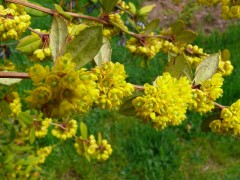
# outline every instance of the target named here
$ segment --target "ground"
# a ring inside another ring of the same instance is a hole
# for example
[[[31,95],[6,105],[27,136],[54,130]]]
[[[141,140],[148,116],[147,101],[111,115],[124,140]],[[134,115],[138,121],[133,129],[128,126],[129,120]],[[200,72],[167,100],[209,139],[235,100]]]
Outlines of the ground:
[[[160,26],[162,27],[166,27],[170,24],[172,23],[179,18],[184,20],[192,30],[197,31],[203,32],[207,34],[211,33],[212,31],[216,29],[220,31],[221,32],[225,30],[227,26],[228,26],[233,23],[234,23],[238,22],[236,21],[225,20],[221,18],[221,6],[220,4],[216,6],[212,7],[201,6],[197,6],[195,1],[189,0],[183,0],[179,3],[173,3],[172,1],[164,0],[166,1],[158,0],[150,0],[152,1],[148,1],[144,2],[144,5],[151,4],[156,4],[156,6],[150,14],[149,19],[153,19],[158,18],[160,19]]]

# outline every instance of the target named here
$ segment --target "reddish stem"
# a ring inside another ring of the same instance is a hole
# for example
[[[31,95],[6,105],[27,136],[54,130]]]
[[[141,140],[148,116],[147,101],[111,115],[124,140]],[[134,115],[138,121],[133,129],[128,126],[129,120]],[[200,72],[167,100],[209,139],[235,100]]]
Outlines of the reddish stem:
[[[1,71],[0,74],[0,78],[15,78],[26,79],[30,78],[28,74],[29,73],[19,72],[9,72]]]
[[[136,90],[144,90],[145,89],[144,86],[137,85],[133,85]]]

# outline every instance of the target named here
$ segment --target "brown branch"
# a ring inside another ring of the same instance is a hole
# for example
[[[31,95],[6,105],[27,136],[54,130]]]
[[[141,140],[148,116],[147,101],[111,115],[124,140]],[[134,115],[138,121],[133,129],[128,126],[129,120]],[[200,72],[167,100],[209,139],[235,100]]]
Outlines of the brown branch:
[[[54,10],[47,8],[34,4],[20,0],[7,0],[5,1],[10,2],[22,5],[28,7],[44,12],[52,15],[57,14],[59,13]],[[109,23],[105,21],[98,17],[94,17],[81,14],[74,13],[70,12],[65,12],[67,13],[73,17],[76,17],[90,20],[94,21],[107,25],[109,25]]]
[[[42,33],[33,29],[34,28],[28,27],[26,28],[31,31],[32,32],[33,32],[41,37],[42,37]]]
[[[65,126],[64,128],[63,125],[51,122],[50,124],[56,126],[60,127],[61,129],[66,130]]]
[[[136,85],[133,84],[134,88],[137,90],[144,90],[145,89],[144,86]]]
[[[47,8],[34,4],[20,0],[7,0],[5,1],[10,2],[18,4],[35,9],[52,15],[56,14],[60,14],[54,10]],[[92,21],[98,22],[105,25],[112,25],[112,24],[104,20],[100,17],[87,16],[87,15],[70,12],[65,12],[67,13],[71,16],[74,17],[91,20]],[[137,39],[148,38],[159,38],[164,39],[169,41],[173,41],[172,36],[156,35],[152,35],[138,34],[133,32],[127,31],[125,32],[129,34],[130,35],[136,37]]]
[[[52,15],[56,13],[54,10],[47,8],[34,4],[30,3],[26,1],[18,0],[6,0],[6,2],[10,2],[22,5],[28,7],[44,12],[49,14],[53,14]]]
[[[30,78],[28,74],[29,73],[19,72],[10,72],[0,71],[0,78],[15,78],[26,79]]]
[[[228,107],[229,106],[225,106],[220,104],[216,102],[214,102],[214,105],[220,109],[222,110],[223,109]]]

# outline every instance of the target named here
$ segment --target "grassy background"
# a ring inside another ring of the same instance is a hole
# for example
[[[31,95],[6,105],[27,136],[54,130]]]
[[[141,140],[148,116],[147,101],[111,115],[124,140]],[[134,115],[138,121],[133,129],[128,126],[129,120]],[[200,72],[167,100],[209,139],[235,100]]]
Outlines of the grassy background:
[[[200,123],[204,118],[195,113],[189,113],[188,118],[181,126],[175,127],[171,127],[159,132],[155,131],[150,125],[141,123],[138,118],[124,116],[114,112],[95,110],[81,118],[87,123],[91,133],[95,134],[99,131],[103,133],[103,137],[109,140],[113,148],[113,153],[110,159],[105,162],[98,162],[94,161],[90,163],[84,158],[78,156],[73,147],[73,141],[69,141],[62,143],[54,149],[52,154],[47,158],[46,163],[42,166],[44,179],[141,179],[226,179],[240,179],[240,144],[239,139],[228,136],[226,137],[218,136],[214,134],[201,132],[200,127]],[[240,94],[238,89],[239,78],[240,40],[240,26],[232,26],[225,31],[222,35],[216,31],[207,37],[201,34],[194,43],[202,47],[209,53],[214,53],[221,49],[227,48],[231,52],[232,62],[235,68],[232,76],[226,78],[224,82],[224,96],[218,102],[229,105],[239,99]],[[129,75],[128,81],[140,85],[146,82],[151,82],[158,75],[162,73],[162,69],[166,61],[166,56],[161,54],[151,61],[149,69],[142,69],[140,66],[140,61],[134,57],[123,47],[117,45],[118,39],[113,39],[112,45],[113,49],[113,61],[118,61],[124,64]],[[43,19],[41,18],[33,18],[31,27],[45,29],[49,29],[51,21],[50,15]],[[55,138],[49,136],[38,142],[41,145],[49,145],[58,142]],[[24,67],[29,66],[24,57],[13,55],[12,58],[21,62]],[[21,92],[25,91],[30,82],[26,79],[22,84]],[[185,129],[188,124],[191,124],[192,128],[189,132]],[[49,7],[49,5],[52,1],[47,0],[43,4]],[[135,2],[140,4],[140,1]]]

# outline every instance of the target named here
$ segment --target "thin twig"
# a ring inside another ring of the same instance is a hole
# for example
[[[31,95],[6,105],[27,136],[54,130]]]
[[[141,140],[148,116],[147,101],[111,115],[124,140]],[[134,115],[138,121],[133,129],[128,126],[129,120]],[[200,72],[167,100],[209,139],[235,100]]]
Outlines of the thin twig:
[[[34,4],[20,0],[7,0],[5,1],[10,2],[22,5],[38,10],[52,15],[56,14],[60,14],[59,13],[51,9],[36,5],[37,4]],[[100,17],[95,17],[82,14],[75,13],[71,12],[65,12],[67,13],[71,16],[74,17],[91,20],[92,21],[98,22],[102,24],[112,26],[112,24],[104,20]],[[129,31],[126,31],[126,33],[137,38],[137,39],[148,38],[159,38],[164,39],[169,41],[173,41],[173,37],[171,36],[157,35],[153,35],[137,34],[133,32]]]
[[[137,85],[133,85],[136,90],[144,90],[145,89],[144,86]]]
[[[42,33],[33,29],[34,28],[29,27],[26,29],[30,30],[30,31],[35,33],[41,37],[42,37]]]
[[[6,0],[6,2],[10,2],[22,5],[28,7],[44,12],[49,14],[53,14],[52,15],[56,13],[54,10],[47,8],[34,4],[30,3],[26,1],[18,0]]]
[[[15,78],[26,79],[30,78],[28,73],[20,72],[9,72],[1,71],[0,74],[0,78]]]
[[[220,109],[222,110],[223,109],[228,107],[229,106],[225,106],[220,104],[216,102],[214,102],[214,105]]]
[[[57,126],[64,130],[65,130],[67,129],[60,124],[55,123],[51,122],[50,124],[55,125],[53,126]]]

